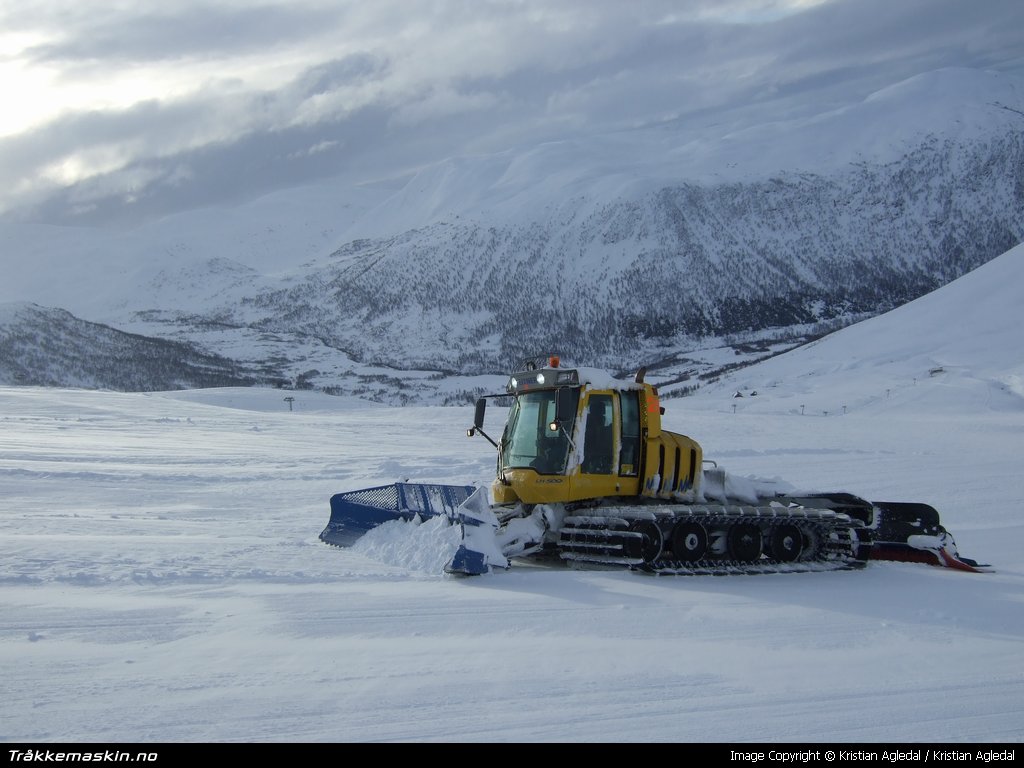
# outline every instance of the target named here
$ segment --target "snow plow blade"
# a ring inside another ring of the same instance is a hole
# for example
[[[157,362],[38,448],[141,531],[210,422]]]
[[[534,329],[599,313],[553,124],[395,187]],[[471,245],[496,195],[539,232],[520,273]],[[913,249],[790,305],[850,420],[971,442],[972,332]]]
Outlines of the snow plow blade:
[[[987,572],[992,566],[959,556],[953,536],[940,524],[939,512],[933,507],[922,503],[900,502],[877,502],[872,502],[877,514],[870,559],[875,560],[922,563],[972,572]]]
[[[417,518],[421,521],[441,515],[447,516],[452,523],[457,521],[456,509],[475,491],[475,486],[396,483],[391,485],[381,486],[335,494],[330,500],[331,513],[330,520],[318,538],[326,543],[342,547],[350,546],[370,530],[384,523],[395,520],[411,521]]]

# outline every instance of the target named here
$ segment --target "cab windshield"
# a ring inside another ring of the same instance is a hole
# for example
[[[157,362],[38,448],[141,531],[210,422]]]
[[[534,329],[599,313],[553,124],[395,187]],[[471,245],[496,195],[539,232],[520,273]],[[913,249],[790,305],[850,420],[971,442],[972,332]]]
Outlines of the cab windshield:
[[[579,395],[576,389],[548,390],[521,393],[516,397],[502,442],[502,464],[504,468],[532,468],[542,474],[564,474],[569,448],[568,434],[571,430]],[[556,418],[556,402],[559,391],[563,391],[563,420],[555,431],[549,428]]]

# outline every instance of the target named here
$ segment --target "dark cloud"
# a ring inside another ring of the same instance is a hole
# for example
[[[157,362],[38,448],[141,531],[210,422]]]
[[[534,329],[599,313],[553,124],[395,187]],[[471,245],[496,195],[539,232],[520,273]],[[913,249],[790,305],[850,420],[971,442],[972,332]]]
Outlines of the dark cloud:
[[[339,23],[339,11],[328,8],[304,6],[300,3],[279,6],[245,5],[235,8],[217,4],[203,5],[143,4],[125,9],[98,9],[90,2],[79,2],[63,9],[57,28],[61,33],[55,41],[31,47],[25,52],[28,58],[40,64],[79,64],[100,61],[107,65],[189,58],[223,57],[227,53],[271,53],[277,48],[290,42],[301,40]],[[29,28],[42,22],[36,16],[24,21]]]
[[[52,36],[21,54],[52,67],[68,65],[62,77],[82,82],[98,73],[109,77],[129,66],[169,62],[161,77],[185,71],[191,79],[169,96],[155,80],[151,99],[123,108],[68,109],[25,133],[0,137],[0,175],[11,181],[0,209],[40,204],[49,218],[62,211],[87,212],[94,218],[143,215],[265,192],[273,188],[340,173],[380,174],[396,172],[467,151],[497,151],[511,146],[654,123],[684,125],[725,113],[756,109],[764,119],[865,97],[874,90],[924,71],[949,66],[1024,66],[1024,4],[1016,0],[834,0],[810,7],[763,1],[708,2],[583,0],[405,2],[401,0],[319,4],[183,3],[173,6],[111,6],[43,0],[43,12],[0,1],[0,24],[13,31],[51,29]],[[250,69],[261,64],[275,77],[272,83]]]
[[[332,92],[339,88],[374,80],[380,80],[387,76],[389,69],[389,63],[387,59],[367,53],[358,53],[340,59],[336,59],[311,67],[299,76],[290,87],[297,95],[308,96]]]
[[[62,189],[45,201],[39,209],[44,218],[63,218],[72,210],[79,222],[89,224],[113,223],[128,224],[141,218],[156,217],[176,210],[236,202],[272,191],[277,188],[300,185],[346,172],[358,163],[360,154],[383,128],[385,116],[370,108],[342,124],[329,127],[297,127],[280,131],[256,133],[238,142],[205,146],[162,158],[150,158],[134,162],[114,174],[108,174]],[[145,179],[146,183],[136,188],[131,186],[131,179]]]

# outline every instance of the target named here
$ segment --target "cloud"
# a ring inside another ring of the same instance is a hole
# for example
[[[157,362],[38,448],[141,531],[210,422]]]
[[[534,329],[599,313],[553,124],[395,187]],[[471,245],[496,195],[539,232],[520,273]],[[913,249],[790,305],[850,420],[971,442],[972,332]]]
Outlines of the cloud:
[[[300,44],[328,24],[335,24],[337,15],[324,8],[305,6],[300,3],[280,5],[205,3],[127,4],[59,3],[59,27],[47,23],[56,16],[40,14],[49,4],[44,1],[39,9],[34,2],[23,18],[24,25],[45,27],[53,34],[46,42],[29,47],[23,54],[35,64],[79,65],[101,61],[104,65],[177,60],[189,58],[222,59],[228,56],[263,54],[291,44]]]
[[[52,218],[88,199],[92,217],[154,215],[164,209],[236,197],[334,174],[382,175],[468,151],[487,152],[572,135],[703,119],[724,110],[816,109],[842,98],[861,97],[896,80],[942,66],[1022,66],[1024,7],[1018,0],[907,0],[896,4],[886,0],[642,0],[627,5],[616,0],[379,0],[370,3],[323,0],[178,2],[156,6],[141,2],[40,0],[31,4],[0,0],[0,81],[14,83],[0,126],[0,174],[10,182],[0,192],[0,211],[34,207]]]

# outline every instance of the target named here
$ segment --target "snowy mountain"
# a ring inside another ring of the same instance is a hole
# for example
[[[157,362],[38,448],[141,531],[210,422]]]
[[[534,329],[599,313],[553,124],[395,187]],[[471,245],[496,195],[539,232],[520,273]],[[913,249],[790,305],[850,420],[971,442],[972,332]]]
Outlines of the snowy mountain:
[[[225,386],[242,386],[274,383],[270,377],[248,370],[225,358],[203,352],[185,343],[125,333],[101,324],[84,321],[63,310],[43,308],[29,303],[0,303],[0,383],[39,386],[68,386],[129,391],[185,389]]]
[[[7,221],[1,235],[14,264],[0,298],[55,306],[126,331],[196,344],[200,349],[332,392],[354,392],[366,385],[369,367],[447,376],[503,372],[516,357],[550,349],[591,365],[625,369],[664,360],[680,361],[729,343],[788,339],[788,345],[903,304],[973,270],[1024,240],[1024,79],[972,70],[941,70],[886,88],[863,101],[809,117],[767,124],[740,122],[698,127],[671,124],[608,136],[589,136],[487,156],[454,158],[410,177],[372,185],[327,184],[259,200],[230,211],[196,211],[124,232],[93,230],[76,232]],[[438,401],[428,386],[411,401]]]
[[[1024,243],[945,286],[889,312],[842,329],[822,338],[721,378],[705,387],[707,395],[755,391],[760,394],[756,401],[748,397],[743,403],[744,410],[770,408],[791,412],[838,413],[867,407],[884,410],[902,399],[933,400],[926,408],[948,401],[994,411],[1019,409],[1024,395],[1024,345],[1019,327],[1020,287],[1024,282]],[[786,390],[785,398],[774,397],[778,390]]]

